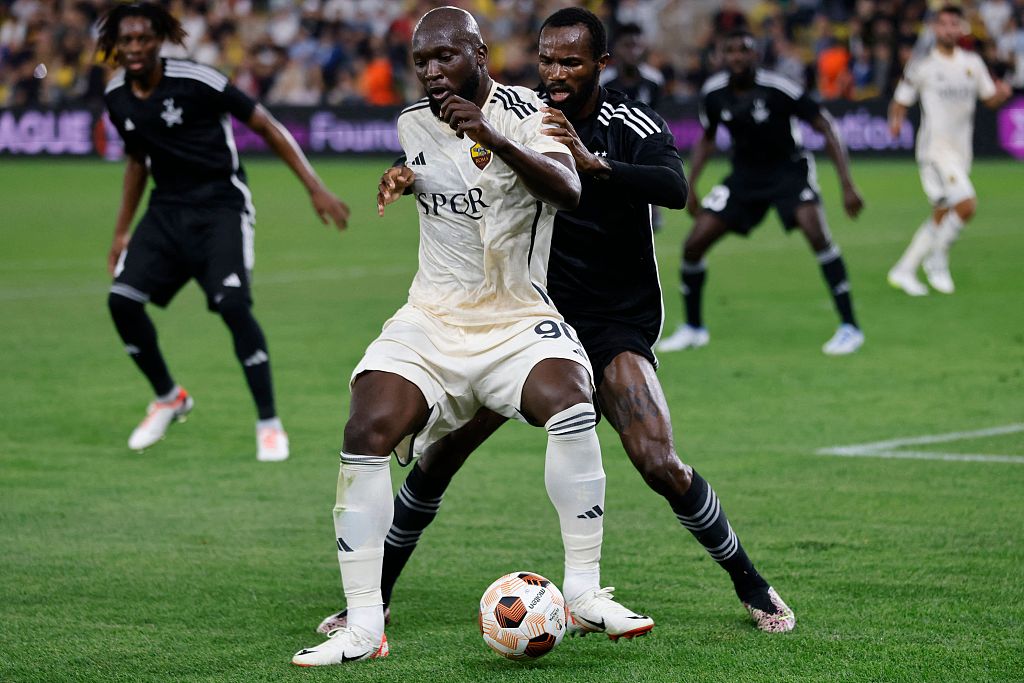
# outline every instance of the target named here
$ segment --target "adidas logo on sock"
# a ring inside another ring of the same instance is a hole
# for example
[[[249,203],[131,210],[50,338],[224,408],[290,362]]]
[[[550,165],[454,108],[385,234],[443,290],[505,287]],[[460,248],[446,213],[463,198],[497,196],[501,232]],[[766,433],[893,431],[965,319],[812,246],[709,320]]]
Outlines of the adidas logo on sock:
[[[268,361],[270,360],[266,352],[262,350],[258,350],[242,362],[245,367],[252,367]]]
[[[236,273],[232,273],[223,280],[222,285],[226,287],[241,287],[241,282],[240,278]]]
[[[589,510],[584,513],[576,516],[577,518],[584,519],[594,519],[602,516],[605,513],[599,505],[595,505]]]
[[[423,152],[421,152],[414,157],[412,161],[406,164],[410,166],[415,165],[425,165],[425,160]]]

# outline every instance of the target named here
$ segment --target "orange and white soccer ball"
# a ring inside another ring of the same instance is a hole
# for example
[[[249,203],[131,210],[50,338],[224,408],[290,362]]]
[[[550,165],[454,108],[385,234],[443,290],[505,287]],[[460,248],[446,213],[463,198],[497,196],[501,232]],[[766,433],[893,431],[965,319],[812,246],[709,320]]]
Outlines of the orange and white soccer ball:
[[[499,654],[510,659],[536,659],[548,653],[560,643],[566,631],[568,616],[565,600],[556,586],[544,577],[534,573],[522,571],[510,573],[494,581],[483,594],[480,604],[479,623],[484,642]]]

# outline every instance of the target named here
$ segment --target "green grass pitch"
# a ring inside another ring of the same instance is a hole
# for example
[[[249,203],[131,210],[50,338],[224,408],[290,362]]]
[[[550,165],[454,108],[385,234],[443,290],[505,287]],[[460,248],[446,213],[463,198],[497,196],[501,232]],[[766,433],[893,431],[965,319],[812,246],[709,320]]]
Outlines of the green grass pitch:
[[[595,636],[568,641],[542,660],[526,665],[505,661],[484,647],[476,627],[476,604],[485,586],[506,572],[525,568],[561,580],[561,550],[555,517],[542,485],[544,434],[522,425],[508,425],[472,459],[454,485],[395,593],[390,659],[340,669],[300,670],[288,664],[292,652],[321,641],[312,628],[342,602],[330,515],[351,369],[387,317],[402,303],[416,264],[417,228],[413,202],[403,201],[378,220],[373,201],[382,161],[320,161],[321,175],[353,206],[351,228],[341,236],[318,224],[299,185],[279,162],[248,164],[258,211],[255,310],[268,335],[281,414],[292,440],[292,459],[282,465],[255,462],[254,413],[225,328],[191,284],[167,311],[153,312],[171,369],[198,401],[191,419],[143,455],[127,451],[126,438],[148,402],[148,388],[122,350],[105,307],[105,259],[120,193],[121,166],[97,162],[7,162],[0,163],[0,638],[0,681],[194,681],[1019,681],[1024,679],[1024,469],[1021,463],[824,457],[821,448],[1024,423],[1024,291],[1021,165],[1007,162],[978,162],[979,213],[953,251],[957,294],[913,300],[886,287],[884,275],[928,210],[912,162],[852,162],[868,207],[857,222],[842,216],[832,168],[820,165],[828,216],[847,261],[867,345],[855,357],[827,358],[818,350],[837,324],[816,265],[801,237],[785,237],[772,217],[749,239],[729,238],[710,254],[706,312],[713,343],[701,351],[663,356],[661,372],[681,453],[717,488],[733,525],[758,567],[797,611],[797,630],[772,637],[753,631],[727,579],[632,469],[607,423],[599,427],[608,479],[603,578],[625,604],[653,615],[659,625],[648,638],[616,643]],[[679,244],[691,222],[682,212],[668,212],[658,243],[669,327],[681,318],[675,276]],[[1024,432],[912,447],[924,451],[1024,456]],[[704,192],[725,170],[719,163],[701,181]]]

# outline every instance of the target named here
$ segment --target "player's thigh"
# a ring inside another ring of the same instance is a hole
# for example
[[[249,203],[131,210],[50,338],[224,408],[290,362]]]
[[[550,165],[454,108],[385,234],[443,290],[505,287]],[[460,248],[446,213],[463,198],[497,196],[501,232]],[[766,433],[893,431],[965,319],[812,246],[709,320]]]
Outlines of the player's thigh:
[[[970,180],[966,165],[954,159],[936,159],[922,161],[919,165],[919,170],[922,187],[930,203],[935,207],[939,209],[947,210],[965,201],[976,198],[976,192]]]
[[[251,305],[251,281],[254,262],[254,226],[250,215],[244,211],[225,207],[197,209],[192,213],[193,226],[193,239],[188,257],[193,269],[194,275],[206,295],[210,310],[217,310],[223,302]]]
[[[793,219],[814,252],[818,253],[828,248],[832,239],[822,205],[818,202],[798,202],[793,209]]]
[[[345,428],[343,449],[348,453],[363,455],[385,456],[390,454],[404,437],[423,428],[430,414],[430,409],[422,392],[416,384],[402,376],[391,372],[371,370],[360,374],[353,380],[349,419]]]
[[[749,234],[763,219],[770,205],[759,195],[763,194],[753,184],[753,179],[740,173],[733,173],[723,183],[712,188],[702,201],[702,215],[709,214],[718,218],[728,231],[743,235]],[[716,240],[724,234],[724,230],[715,236]]]
[[[149,206],[134,231],[116,269],[111,292],[142,303],[151,302],[162,307],[167,305],[190,278],[190,272],[181,255],[182,223],[178,209]]]
[[[506,422],[507,418],[486,408],[481,408],[469,422],[430,445],[420,457],[419,466],[426,472],[434,477],[450,479],[458,471],[473,452],[478,448]]]
[[[612,359],[604,369],[602,381],[597,392],[602,411],[616,431],[625,439],[630,436],[649,441],[671,443],[672,431],[669,410],[665,396],[652,364],[649,359],[633,351],[623,351]]]
[[[592,402],[593,386],[590,362],[574,329],[556,315],[549,318],[531,317],[510,325],[498,327],[470,338],[471,347],[484,349],[474,363],[473,391],[483,405],[507,417],[514,417],[537,426],[542,425],[553,415],[579,402]]]

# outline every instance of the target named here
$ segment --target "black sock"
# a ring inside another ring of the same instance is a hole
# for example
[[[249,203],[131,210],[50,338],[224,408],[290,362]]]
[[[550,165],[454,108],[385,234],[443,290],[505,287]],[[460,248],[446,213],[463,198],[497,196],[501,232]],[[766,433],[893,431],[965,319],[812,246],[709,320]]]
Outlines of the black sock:
[[[150,318],[145,311],[143,303],[112,292],[108,298],[108,305],[115,325],[128,353],[150,383],[156,396],[168,394],[176,384],[171,377],[158,345],[156,331]]]
[[[393,522],[385,540],[381,587],[385,605],[390,603],[392,592],[397,579],[414,550],[424,529],[433,521],[440,507],[444,493],[451,480],[436,479],[423,471],[417,462],[411,469],[409,474],[395,498]]]
[[[820,265],[823,276],[828,286],[838,313],[843,323],[856,327],[850,291],[850,287],[844,262],[838,248],[833,245],[817,253],[816,257]]]
[[[736,593],[740,599],[770,613],[777,611],[767,597],[768,584],[757,572],[732,529],[716,495],[712,488],[697,472],[693,470],[691,486],[685,494],[676,498],[669,498],[669,502],[681,524],[690,531],[705,548],[713,559],[728,572],[733,582]]]
[[[684,311],[687,324],[693,327],[703,327],[702,316],[702,293],[706,276],[706,266],[703,260],[697,263],[688,262],[684,258],[680,271],[684,304]]]
[[[274,399],[270,363],[266,341],[260,326],[253,316],[248,304],[239,302],[233,303],[221,302],[219,311],[233,338],[236,356],[242,365],[247,382],[256,405],[259,419],[263,420],[273,418],[277,415]]]

